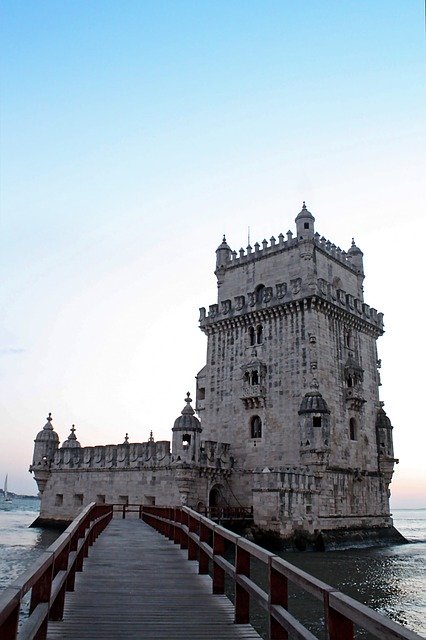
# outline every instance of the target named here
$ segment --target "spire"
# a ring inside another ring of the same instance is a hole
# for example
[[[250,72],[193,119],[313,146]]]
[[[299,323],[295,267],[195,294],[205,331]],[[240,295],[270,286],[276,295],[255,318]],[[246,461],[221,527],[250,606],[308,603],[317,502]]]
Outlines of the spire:
[[[149,442],[154,442],[153,432],[151,429],[150,434],[149,438],[148,441]]]
[[[125,435],[125,438],[123,444],[129,444],[129,437],[127,432]]]
[[[49,412],[47,419],[47,422],[43,428],[45,430],[52,430],[53,432],[53,427],[51,423],[53,419],[52,416],[53,415]]]
[[[194,415],[195,412],[191,405],[192,400],[190,396],[190,392],[187,392],[187,395],[185,399],[186,404],[181,413],[183,415]]]

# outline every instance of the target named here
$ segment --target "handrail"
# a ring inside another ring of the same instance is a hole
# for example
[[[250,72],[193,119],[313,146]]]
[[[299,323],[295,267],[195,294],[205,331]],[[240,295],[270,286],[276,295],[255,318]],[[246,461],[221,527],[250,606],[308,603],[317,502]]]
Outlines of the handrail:
[[[31,568],[19,576],[13,583],[0,593],[0,639],[5,640],[14,640],[19,637],[19,640],[42,640],[46,639],[48,620],[62,620],[66,591],[74,591],[75,573],[82,570],[84,558],[87,557],[89,548],[111,520],[113,513],[112,505],[98,505],[93,502],[83,509],[70,525],[48,549],[42,554]],[[18,623],[22,599],[31,589],[30,612],[28,617],[22,624],[18,634]]]
[[[228,530],[189,508],[143,506],[140,513],[143,520],[165,536],[188,551],[188,560],[198,560],[200,574],[208,574],[211,565],[212,571],[212,589],[215,594],[225,594],[225,573],[233,580],[235,587],[235,623],[248,624],[250,616],[250,599],[267,611],[269,620],[269,639],[274,640],[286,640],[289,636],[303,640],[315,640],[315,636],[288,612],[288,586],[289,582],[323,602],[325,631],[327,640],[354,640],[354,625],[369,632],[375,638],[382,640],[421,640],[420,636],[337,590],[272,553]],[[261,589],[250,577],[250,561],[253,557],[259,560],[268,568],[268,592]],[[235,562],[231,563],[224,557],[225,541],[234,546]]]

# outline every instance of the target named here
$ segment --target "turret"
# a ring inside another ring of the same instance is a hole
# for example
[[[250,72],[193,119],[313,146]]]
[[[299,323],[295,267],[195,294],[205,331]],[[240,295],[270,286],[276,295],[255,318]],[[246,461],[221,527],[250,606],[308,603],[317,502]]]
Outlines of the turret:
[[[300,417],[299,419],[300,431],[300,446],[301,462],[304,464],[326,464],[330,447],[329,439],[330,437],[330,412],[326,402],[319,392],[315,391],[306,393],[302,400],[298,413]]]
[[[222,242],[219,246],[216,251],[216,267],[215,274],[217,277],[218,283],[218,287],[223,282],[223,278],[226,268],[232,257],[232,252],[228,244],[227,244],[225,235],[224,234]]]
[[[175,462],[198,462],[200,450],[200,434],[202,430],[200,422],[195,416],[195,412],[190,403],[192,402],[189,391],[185,400],[186,404],[182,411],[180,416],[176,419],[173,427],[172,450],[172,454]]]
[[[356,270],[358,274],[364,275],[363,264],[363,253],[360,248],[356,246],[354,239],[353,237],[352,240],[351,246],[346,254],[348,259]]]
[[[33,460],[29,470],[34,473],[34,477],[37,483],[40,493],[42,493],[50,473],[50,466],[53,461],[56,452],[59,446],[59,439],[58,435],[54,430],[52,424],[52,416],[50,412],[46,423],[42,430],[36,436],[34,449]]]
[[[307,210],[306,205],[304,200],[303,204],[302,209],[299,213],[295,219],[296,224],[297,236],[298,240],[302,240],[311,239],[314,237],[314,225],[315,219],[313,215]]]

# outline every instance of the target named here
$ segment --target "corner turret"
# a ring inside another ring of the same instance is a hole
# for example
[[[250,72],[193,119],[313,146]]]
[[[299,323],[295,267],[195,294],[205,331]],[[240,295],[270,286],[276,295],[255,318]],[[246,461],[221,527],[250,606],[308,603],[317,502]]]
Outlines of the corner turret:
[[[225,235],[224,234],[222,242],[216,250],[216,266],[215,275],[217,276],[218,284],[218,288],[223,281],[223,277],[227,266],[232,258],[232,252],[228,244],[227,244]]]
[[[352,264],[356,270],[358,274],[364,275],[363,264],[363,253],[359,247],[355,243],[354,238],[352,238],[352,242],[350,247],[347,253],[347,258]]]
[[[313,239],[315,230],[314,225],[315,219],[311,212],[308,211],[304,200],[303,202],[302,210],[299,213],[295,219],[296,225],[297,235],[297,239],[300,240]]]
[[[50,466],[53,461],[56,452],[59,446],[59,439],[58,435],[54,430],[52,424],[52,416],[50,412],[47,418],[47,422],[41,431],[36,435],[32,465],[30,467],[29,471],[34,473],[34,478],[36,481],[40,493],[43,493],[44,488],[48,479],[50,472]]]
[[[195,412],[191,405],[190,393],[188,392],[185,400],[186,404],[182,411],[180,416],[176,419],[172,429],[173,433],[172,446],[172,454],[175,461],[190,462],[198,462],[200,450],[200,434],[202,430],[200,422],[195,416]]]

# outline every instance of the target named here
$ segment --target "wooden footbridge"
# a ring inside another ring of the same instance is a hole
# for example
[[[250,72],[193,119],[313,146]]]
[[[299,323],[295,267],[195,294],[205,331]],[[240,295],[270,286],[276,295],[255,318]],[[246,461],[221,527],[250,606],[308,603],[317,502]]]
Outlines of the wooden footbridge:
[[[252,639],[261,637],[250,624],[250,601],[255,602],[265,610],[269,623],[269,639],[315,640],[315,636],[288,611],[288,586],[294,585],[322,602],[325,636],[330,640],[353,640],[356,628],[366,629],[372,638],[387,640],[419,640],[420,636],[391,621],[278,557],[188,508],[172,508],[137,506],[136,513],[129,507],[123,507],[119,517],[114,517],[114,506],[90,504],[32,567],[0,594],[0,640],[85,639],[205,639],[224,640],[233,638]],[[250,579],[250,564],[254,561],[263,563],[268,577],[266,590]],[[234,603],[225,596],[225,575],[234,583]],[[25,599],[30,595],[29,612],[25,615]]]

